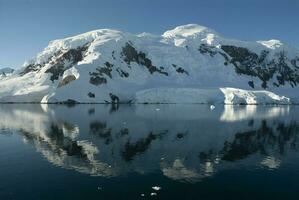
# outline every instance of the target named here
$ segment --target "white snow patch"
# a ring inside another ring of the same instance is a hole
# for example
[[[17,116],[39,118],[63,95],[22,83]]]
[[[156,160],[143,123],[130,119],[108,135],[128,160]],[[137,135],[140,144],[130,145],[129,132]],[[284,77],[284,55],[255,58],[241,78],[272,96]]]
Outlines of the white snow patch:
[[[80,76],[79,72],[78,71],[75,67],[73,67],[69,69],[65,71],[64,71],[62,79],[66,78],[68,76],[72,75],[76,77],[77,80]]]
[[[267,47],[267,48],[274,49],[280,48],[283,44],[282,42],[278,40],[272,39],[273,40],[263,41],[256,41],[259,43]]]
[[[259,91],[253,91],[240,89],[232,88],[220,88],[220,89],[223,93],[225,97],[224,102],[226,104],[289,104],[291,103],[289,98],[282,96],[277,95],[271,92],[263,90]]]

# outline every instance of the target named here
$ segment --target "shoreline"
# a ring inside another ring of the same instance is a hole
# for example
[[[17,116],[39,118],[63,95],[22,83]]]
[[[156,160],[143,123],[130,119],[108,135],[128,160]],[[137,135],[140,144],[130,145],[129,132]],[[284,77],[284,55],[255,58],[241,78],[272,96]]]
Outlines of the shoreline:
[[[121,102],[117,104],[115,103],[100,103],[78,102],[71,102],[73,103],[67,102],[59,102],[51,103],[33,102],[0,102],[0,105],[11,104],[35,104],[44,105],[42,104],[49,105],[222,105],[227,106],[225,105],[236,106],[299,106],[299,103],[282,104],[276,103],[269,103],[251,104],[234,104],[216,103],[217,104],[209,103],[121,103]]]

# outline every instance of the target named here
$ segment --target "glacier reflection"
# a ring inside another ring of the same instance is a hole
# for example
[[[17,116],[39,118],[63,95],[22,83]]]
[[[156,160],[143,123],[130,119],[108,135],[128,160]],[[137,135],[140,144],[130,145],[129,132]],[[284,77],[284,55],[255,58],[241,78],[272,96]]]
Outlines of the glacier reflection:
[[[288,153],[298,151],[298,136],[299,132],[298,107],[283,106],[279,107],[265,106],[223,106],[210,110],[209,106],[203,105],[120,105],[116,110],[107,105],[79,105],[72,107],[68,107],[61,105],[17,105],[0,105],[0,130],[9,130],[15,134],[20,134],[26,144],[31,145],[52,164],[67,169],[75,170],[79,172],[93,176],[112,177],[123,175],[132,172],[144,174],[158,172],[171,179],[178,181],[195,182],[219,173],[223,170],[244,167],[249,169],[259,167],[274,170],[280,167],[284,162]]]

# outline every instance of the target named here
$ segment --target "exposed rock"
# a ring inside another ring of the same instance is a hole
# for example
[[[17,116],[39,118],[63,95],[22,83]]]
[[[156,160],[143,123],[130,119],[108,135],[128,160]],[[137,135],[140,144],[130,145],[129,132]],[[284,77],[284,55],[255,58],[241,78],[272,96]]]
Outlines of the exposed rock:
[[[95,94],[90,92],[89,91],[88,96],[91,98],[95,98]]]
[[[249,81],[248,84],[250,87],[254,89],[254,82],[253,81]]]
[[[102,84],[106,84],[107,82],[108,81],[104,78],[97,76],[93,76],[89,78],[91,79],[88,81],[92,84],[97,86]]]
[[[60,87],[64,86],[73,81],[77,79],[76,78],[74,75],[70,75],[68,76],[67,76],[62,80],[59,82],[58,87]]]
[[[186,70],[181,67],[177,67],[177,65],[173,64],[172,65],[176,70],[178,73],[184,73],[189,76],[189,74]]]
[[[115,53],[115,51],[112,51],[112,56],[113,60],[116,60]]]
[[[198,50],[200,51],[200,53],[204,54],[208,54],[212,57],[213,57],[218,53],[215,46],[211,46],[206,44],[201,44]]]
[[[123,70],[119,68],[116,69],[116,70],[121,77],[125,77],[125,78],[129,77],[129,73],[124,71],[125,70]]]
[[[160,69],[153,65],[152,66],[152,61],[148,58],[147,58],[145,53],[141,52],[137,52],[137,51],[130,43],[126,43],[126,46],[122,48],[122,54],[124,58],[124,60],[129,66],[131,62],[136,62],[137,64],[145,66],[152,75],[155,72],[168,76],[168,73]]]
[[[263,50],[260,55],[252,52],[247,49],[242,47],[237,47],[228,45],[222,45],[221,49],[228,54],[231,58],[229,62],[233,64],[237,73],[251,76],[258,77],[262,82],[261,88],[268,88],[267,82],[274,77],[274,74],[277,74],[276,77],[277,82],[272,84],[278,87],[287,83],[289,83],[292,87],[296,86],[299,82],[299,73],[291,68],[288,63],[292,63],[296,66],[296,61],[289,61],[286,56],[286,52],[282,51],[276,54],[274,59],[268,61],[267,58],[269,51]]]
[[[83,60],[85,52],[89,46],[87,43],[85,46],[79,47],[75,49],[71,49],[65,52],[64,52],[59,56],[52,62],[52,66],[45,71],[45,73],[50,73],[52,74],[50,78],[50,80],[54,81],[59,79],[59,76],[62,76],[65,70],[66,70],[72,67],[73,65],[78,63],[78,62]]]
[[[111,93],[109,93],[109,95],[111,99],[111,103],[114,104],[119,104],[120,100],[119,97]]]
[[[30,72],[34,72],[40,70],[41,67],[43,67],[39,64],[29,64],[29,65],[25,67],[25,68],[22,72],[18,73],[22,76]]]
[[[249,67],[252,67],[256,65],[258,62],[258,55],[252,52],[251,52],[247,49],[242,47],[238,47],[227,45],[223,45],[222,44],[221,49],[225,52],[232,58],[230,61],[231,63],[235,65],[237,71],[238,69],[240,73],[244,73],[248,72],[245,70]],[[240,65],[237,64],[240,63]]]
[[[105,75],[112,79],[112,73],[111,75],[112,69],[114,65],[108,62],[106,62],[104,67],[100,67],[96,68],[96,72],[91,72],[89,73],[91,77],[89,82],[92,84],[97,85],[105,84],[107,83],[107,79],[103,76]]]
[[[78,101],[71,99],[69,99],[60,103],[65,104],[66,104],[71,106],[79,103],[80,102],[76,102]]]

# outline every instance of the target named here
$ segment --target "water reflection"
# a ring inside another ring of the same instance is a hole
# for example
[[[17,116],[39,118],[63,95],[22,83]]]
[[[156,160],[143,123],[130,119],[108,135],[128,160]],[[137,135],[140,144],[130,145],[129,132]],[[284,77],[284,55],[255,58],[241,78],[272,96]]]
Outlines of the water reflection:
[[[219,173],[224,170],[245,167],[249,169],[259,167],[274,170],[279,168],[284,162],[288,153],[298,151],[298,142],[299,126],[298,115],[299,111],[298,107],[283,106],[279,107],[263,106],[229,106],[217,107],[213,110],[204,105],[141,105],[131,106],[121,105],[117,108],[106,105],[79,105],[71,107],[52,105],[0,105],[0,133],[6,135],[10,133],[19,134],[23,137],[26,144],[34,146],[37,151],[52,164],[63,168],[70,169],[93,176],[112,177],[128,174],[130,172],[145,173],[160,172],[166,177],[178,181],[196,182]]]

